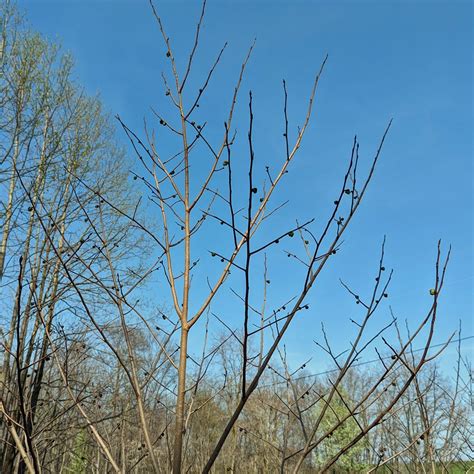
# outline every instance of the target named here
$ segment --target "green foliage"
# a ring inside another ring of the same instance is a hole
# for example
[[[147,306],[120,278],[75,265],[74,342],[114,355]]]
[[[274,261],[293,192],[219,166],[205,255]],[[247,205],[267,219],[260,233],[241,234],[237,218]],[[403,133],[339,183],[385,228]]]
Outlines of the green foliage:
[[[86,474],[87,470],[87,434],[84,430],[80,430],[77,434],[74,442],[73,449],[71,453],[71,460],[69,464],[66,468],[66,472],[73,474]]]
[[[354,418],[350,417],[326,439],[323,445],[322,452],[325,459],[329,459],[336,455],[342,448],[356,437],[360,433],[360,429]],[[340,388],[341,396],[335,395],[331,403],[330,407],[326,412],[321,424],[321,428],[323,432],[327,432],[341,420],[346,418],[349,413],[348,407],[344,404],[341,397],[348,403],[351,397]],[[336,464],[340,471],[349,472],[360,472],[366,467],[363,463],[359,462],[360,456],[367,447],[367,440],[361,440],[345,454],[340,457]]]

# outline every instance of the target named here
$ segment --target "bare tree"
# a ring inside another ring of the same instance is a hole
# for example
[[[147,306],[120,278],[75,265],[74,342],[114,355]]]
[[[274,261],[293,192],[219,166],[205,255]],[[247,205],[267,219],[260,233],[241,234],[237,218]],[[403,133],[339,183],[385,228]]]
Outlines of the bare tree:
[[[179,356],[177,363],[178,386],[176,396],[173,453],[173,472],[181,472],[185,430],[188,363],[190,350],[188,346],[189,334],[198,321],[209,311],[223,287],[237,281],[243,283],[243,291],[235,293],[242,303],[243,325],[238,334],[232,330],[242,349],[240,393],[233,411],[202,472],[209,472],[278,347],[285,333],[297,314],[308,308],[305,299],[331,257],[336,254],[343,236],[365,196],[376,167],[390,123],[386,129],[365,176],[358,176],[359,143],[355,138],[348,165],[335,199],[333,209],[318,234],[312,227],[313,219],[282,230],[270,238],[262,230],[270,217],[280,208],[270,208],[275,190],[282,186],[285,176],[295,159],[309,125],[317,88],[326,60],[322,62],[309,96],[307,113],[293,139],[287,111],[288,99],[286,83],[283,82],[283,144],[281,164],[276,168],[265,165],[265,181],[259,185],[256,177],[257,161],[254,146],[254,110],[252,92],[248,96],[248,158],[246,192],[236,192],[243,177],[234,168],[233,151],[237,146],[238,137],[233,120],[244,75],[253,47],[249,51],[242,64],[231,99],[227,115],[222,121],[222,137],[218,142],[206,132],[210,125],[198,111],[226,45],[218,53],[215,61],[192,100],[185,100],[193,94],[187,90],[194,60],[198,49],[206,2],[202,8],[190,54],[183,72],[179,71],[170,39],[153,2],[151,7],[163,39],[171,73],[170,79],[163,73],[165,93],[172,105],[173,115],[165,117],[160,111],[154,111],[156,118],[178,148],[175,153],[159,150],[155,132],[146,125],[144,139],[118,118],[139,158],[145,174],[136,173],[158,207],[161,235],[142,228],[155,241],[180,329]],[[264,303],[260,312],[254,298],[258,297],[252,283],[264,257],[266,269],[268,259],[279,243],[300,235],[304,259],[291,252],[286,253],[304,266],[300,290],[289,302],[266,316]],[[229,244],[222,245],[223,250],[211,249],[209,254],[223,264],[213,280],[197,273],[198,260],[193,258],[193,248],[199,248],[199,239],[204,226],[217,225],[226,228]],[[381,285],[383,266],[381,262],[374,292],[367,304],[356,298],[367,310],[359,335],[329,395],[329,401],[337,392],[338,384],[359,353],[358,344],[369,320],[384,295],[390,279]],[[434,304],[428,315],[417,330],[416,334],[427,324],[431,324],[431,334],[427,342],[427,350],[432,337],[438,296],[444,276],[444,267],[440,276],[437,269]],[[390,405],[375,418],[372,425],[353,440],[354,444],[366,435],[368,430],[379,423],[414,379],[414,375],[408,379]],[[192,296],[191,286],[192,277],[207,279],[209,288],[207,295]],[[300,454],[297,470],[307,455],[318,443],[312,443],[319,421]],[[192,172],[198,152],[201,166],[209,167],[202,176]],[[260,339],[260,350],[255,354],[248,349],[254,337]],[[275,337],[268,345],[264,345],[264,331],[275,330]],[[386,377],[386,373],[365,397],[367,398],[382,385]],[[327,467],[333,464],[351,445],[343,447]],[[252,315],[258,315],[260,326],[253,330]],[[209,163],[203,162],[202,155],[205,150],[209,156]],[[413,369],[415,375],[423,363]],[[327,412],[324,407],[320,418]]]

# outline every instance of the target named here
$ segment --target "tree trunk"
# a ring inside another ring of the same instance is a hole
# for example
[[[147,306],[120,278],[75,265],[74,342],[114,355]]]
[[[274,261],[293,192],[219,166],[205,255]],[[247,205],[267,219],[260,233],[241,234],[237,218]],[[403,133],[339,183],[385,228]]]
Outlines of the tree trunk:
[[[181,332],[180,351],[180,355],[178,373],[178,386],[176,410],[175,437],[174,442],[173,465],[173,474],[181,474],[182,453],[184,432],[184,412],[186,389],[186,372],[187,354],[188,334],[188,330],[186,327],[182,327]]]

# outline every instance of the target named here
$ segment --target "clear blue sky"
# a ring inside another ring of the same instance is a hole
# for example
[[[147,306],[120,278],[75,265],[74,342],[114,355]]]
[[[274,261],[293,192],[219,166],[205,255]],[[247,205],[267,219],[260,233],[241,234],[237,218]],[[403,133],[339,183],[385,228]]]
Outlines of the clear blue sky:
[[[259,136],[257,154],[265,162],[267,155],[282,151],[281,79],[285,77],[289,85],[291,120],[300,123],[311,81],[325,53],[330,56],[318,94],[314,119],[287,185],[294,215],[283,213],[282,219],[320,217],[331,204],[355,133],[360,137],[362,156],[369,160],[390,117],[395,118],[376,176],[363,207],[346,237],[343,252],[334,260],[310,299],[312,313],[296,323],[287,338],[288,350],[295,363],[316,352],[311,340],[319,336],[320,321],[324,321],[335,344],[342,349],[352,331],[348,318],[356,316],[353,302],[336,283],[340,276],[363,294],[376,269],[382,237],[387,234],[387,266],[396,269],[388,303],[380,311],[380,321],[387,317],[389,302],[397,315],[415,322],[428,309],[437,239],[454,248],[440,311],[436,342],[440,342],[463,320],[464,335],[473,335],[473,191],[472,2],[466,1],[237,1],[209,0],[201,50],[195,75],[202,76],[221,44],[227,40],[230,46],[214,85],[215,97],[227,97],[244,54],[254,37],[258,39],[243,91],[254,91]],[[33,28],[60,42],[75,56],[77,79],[91,93],[99,92],[107,109],[122,116],[133,127],[140,128],[142,117],[164,100],[159,73],[166,67],[162,44],[146,0],[69,0],[53,1],[23,0],[18,3],[25,11]],[[187,55],[200,2],[188,1],[159,1],[158,5],[177,54]],[[222,100],[210,98],[210,104],[219,114]],[[273,292],[281,291],[286,285],[277,278]]]

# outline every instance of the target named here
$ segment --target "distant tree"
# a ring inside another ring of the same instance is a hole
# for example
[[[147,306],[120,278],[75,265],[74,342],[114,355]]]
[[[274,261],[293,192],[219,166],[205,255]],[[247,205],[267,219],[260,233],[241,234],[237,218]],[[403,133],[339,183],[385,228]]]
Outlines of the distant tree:
[[[90,238],[95,225],[106,225],[108,238],[125,242],[128,224],[119,222],[119,214],[108,207],[103,210],[97,192],[120,205],[125,202],[126,176],[119,165],[124,153],[114,144],[110,122],[97,99],[87,97],[73,82],[71,57],[60,54],[58,47],[26,29],[9,2],[3,2],[0,11],[2,30],[0,92],[1,121],[0,126],[0,185],[1,209],[0,277],[2,285],[1,336],[2,351],[0,392],[2,403],[3,422],[0,428],[4,443],[0,446],[1,472],[14,472],[14,465],[21,471],[31,464],[38,473],[46,447],[40,434],[49,423],[56,423],[58,405],[52,408],[50,419],[46,418],[42,399],[50,384],[56,386],[49,368],[59,355],[76,338],[68,332],[79,322],[82,313],[72,309],[80,298],[74,289],[80,287],[83,292],[94,291],[89,282],[82,277],[82,266],[86,260],[101,275],[106,261]],[[112,252],[117,259],[123,251],[115,248]],[[80,182],[88,183],[88,189],[78,187]],[[66,388],[71,391],[66,372]],[[19,433],[17,439],[12,431],[14,427]],[[72,408],[80,406],[75,399]],[[44,404],[54,404],[54,399]]]

